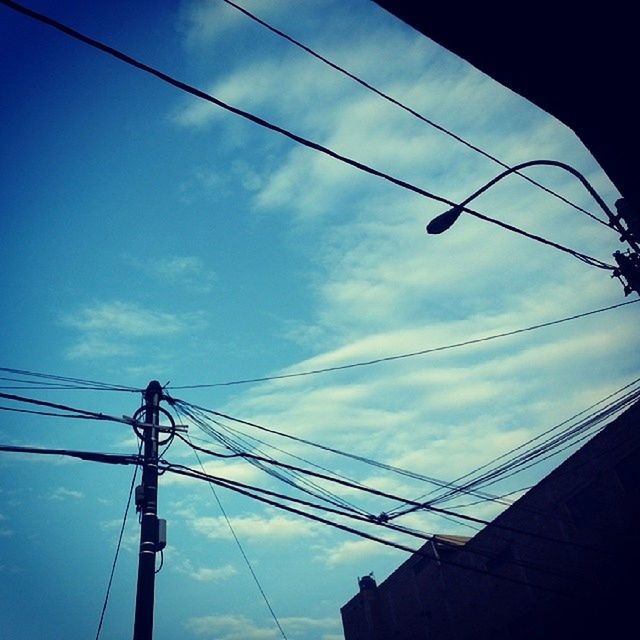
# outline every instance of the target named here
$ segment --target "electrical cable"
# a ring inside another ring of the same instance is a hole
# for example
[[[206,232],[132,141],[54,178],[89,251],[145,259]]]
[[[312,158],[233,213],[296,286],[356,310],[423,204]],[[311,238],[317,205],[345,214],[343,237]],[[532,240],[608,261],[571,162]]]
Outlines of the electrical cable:
[[[391,471],[400,475],[446,488],[453,486],[451,483],[428,476],[383,463],[355,454],[345,452],[307,440],[299,438],[252,423],[223,414],[223,416],[236,422],[250,426],[312,446],[330,452],[385,470]],[[339,478],[343,478],[349,482],[359,484],[351,478],[335,473],[306,460],[302,459],[305,462],[330,473]],[[180,400],[171,400],[177,404],[184,406],[194,407],[204,412],[216,415],[221,415],[217,412],[192,405]],[[210,432],[200,423],[196,422],[206,433]],[[473,492],[469,492],[473,495],[483,495]],[[298,455],[293,457],[300,459]]]
[[[309,475],[316,478],[332,481],[334,478],[330,476],[277,461],[277,460],[265,458],[248,453],[239,453],[237,455],[249,461],[256,460],[268,463],[300,474]],[[331,503],[352,513],[363,515],[368,519],[375,517],[369,512],[363,509],[356,507],[350,503],[341,501],[327,500]],[[219,457],[217,453],[205,448],[197,446],[181,436],[178,437],[182,440],[196,452],[199,452]],[[344,480],[349,487],[358,486],[364,491],[367,491],[367,487],[358,483],[351,482]],[[315,494],[311,494],[318,498],[325,499]],[[301,489],[296,485],[292,485],[296,488]]]
[[[73,419],[87,419],[87,416],[83,415],[69,414],[63,413],[49,412],[33,410],[21,409],[13,407],[0,406],[0,410],[4,411],[20,413],[25,414],[35,415],[39,415],[51,417],[61,417]]]
[[[302,516],[306,518],[384,545],[416,555],[420,555],[432,559],[432,555],[424,553],[421,549],[416,549],[365,532],[346,525],[335,522],[314,514],[303,511],[251,493],[229,481],[204,474],[205,478],[192,470],[187,470],[178,466],[172,465],[167,471],[177,474],[213,483],[282,510]],[[441,559],[441,562],[473,572],[499,579],[552,593],[573,599],[574,595],[541,585],[490,572],[486,570],[456,562],[449,559]]]
[[[377,489],[360,485],[307,470],[298,469],[309,474],[340,485],[411,506],[411,510],[424,510],[438,514],[444,514],[464,521],[496,528],[502,530],[562,544],[580,547],[586,547],[584,545],[570,541],[535,533],[506,525],[499,524],[488,520],[453,511],[454,510],[434,506],[429,503],[423,503],[408,499]],[[390,519],[386,513],[368,518],[374,522],[386,522]],[[409,511],[405,511],[397,515],[404,515]],[[594,547],[587,547],[593,551]],[[285,463],[277,463],[284,466]]]
[[[126,418],[119,418],[105,414],[87,410],[80,409],[57,403],[49,402],[17,395],[0,392],[0,398],[3,398],[20,402],[58,409],[65,411],[72,412],[77,415],[72,417],[83,417],[86,419],[91,419],[103,421],[110,421],[129,425],[133,424],[131,420]]]
[[[482,498],[472,502],[461,504],[448,505],[449,508],[453,509],[457,509],[470,507],[485,503],[491,500],[491,498]],[[523,494],[527,491],[536,486],[537,485],[529,485],[508,492],[497,497],[502,499],[506,499],[515,494],[522,492]],[[512,501],[509,505],[509,509],[517,503]]]
[[[263,382],[293,378],[308,376],[367,366],[409,358],[472,345],[515,335],[568,322],[640,302],[640,298],[559,319],[509,331],[432,348],[374,359],[329,367],[299,372],[216,383],[171,386],[171,390],[179,390],[221,387]]]
[[[271,448],[278,452],[326,473],[334,477],[341,478],[355,484],[363,484],[353,478],[330,469],[301,456],[297,455],[259,439],[254,436],[247,436],[254,440]],[[447,482],[438,480],[433,477],[432,481],[439,486],[449,486]],[[230,454],[234,457],[243,457],[247,451],[242,451],[238,453]],[[231,428],[226,424],[226,428],[239,433],[239,431]],[[211,452],[211,455],[224,456],[224,454],[218,454],[215,452]],[[202,439],[202,442],[209,444],[209,441]],[[222,424],[218,421],[212,421],[218,424]],[[276,461],[271,456],[269,460]],[[191,436],[192,441],[195,438]]]
[[[492,525],[488,521],[455,512],[450,509],[439,509],[433,506],[433,501],[425,502],[412,501],[404,498],[331,477],[323,477],[323,479],[399,502],[403,502],[410,507],[401,509],[396,508],[380,515],[379,518],[391,519],[419,509],[431,511],[468,521],[486,525]],[[562,444],[571,437],[575,437],[587,429],[601,422],[612,414],[635,400],[637,393],[632,392],[616,402],[609,405],[604,409],[589,416],[575,427],[568,428],[565,433],[561,434],[555,442],[554,446]],[[549,442],[542,448],[538,448],[535,452],[538,458],[550,448]],[[528,453],[525,462],[533,458],[532,454]],[[619,390],[606,398],[617,395],[622,390]],[[602,405],[603,399],[593,406]],[[559,542],[565,543],[568,541],[553,539]],[[519,530],[515,533],[528,533]],[[505,468],[510,471],[512,466]],[[623,389],[627,388],[631,385],[626,385]],[[260,426],[249,422],[253,426]],[[560,424],[565,424],[570,421],[566,421]],[[344,453],[337,450],[333,450],[339,453]],[[468,485],[463,489],[469,489]],[[276,432],[280,435],[287,435]],[[321,444],[319,448],[324,448]]]
[[[505,559],[506,563],[525,569],[530,569],[568,580],[575,582],[581,579],[578,575],[557,570],[557,568],[535,562],[529,560],[525,561],[514,558]],[[417,535],[417,537],[424,537],[428,540],[438,539],[438,534],[432,534],[425,536],[414,529],[403,526],[391,526],[391,523],[387,523],[383,526],[410,535]],[[489,561],[496,560],[496,555],[488,551],[483,551],[469,547],[465,547],[465,553],[479,556]],[[466,523],[462,525],[471,528],[476,534],[483,528]],[[532,548],[532,544],[518,543],[518,549]],[[461,524],[453,519],[445,516],[441,516],[445,519],[453,522],[458,525]],[[512,540],[503,538],[508,544]]]
[[[482,482],[497,476],[501,479],[511,476],[504,475],[515,467],[523,465],[533,457],[538,457],[546,452],[549,447],[549,442],[554,442],[558,445],[563,444],[565,438],[571,435],[577,434],[598,424],[637,399],[640,391],[631,391],[617,401],[611,403],[598,412],[593,412],[587,416],[575,427],[568,427],[560,435],[557,440],[547,439],[538,447],[529,450],[514,460],[508,460],[495,471],[486,473],[480,478],[460,485],[461,481],[472,476],[529,445],[564,426],[569,425],[576,419],[619,394],[640,382],[640,377],[580,412],[567,419],[520,445],[465,474],[455,479],[452,483],[453,489],[443,495],[437,496],[427,503],[432,504],[448,499],[460,492],[458,488],[462,487],[467,490],[475,488]],[[398,513],[389,513],[390,517],[395,517],[416,509],[412,508]],[[427,495],[424,495],[419,499],[423,499]],[[543,460],[538,459],[536,463]]]
[[[529,445],[543,437],[570,423],[581,416],[626,390],[640,382],[640,377],[576,414],[536,436],[504,453],[494,458],[488,462],[461,476],[452,482],[452,486],[460,486],[459,482],[492,465],[496,462],[507,457]],[[452,497],[453,494],[445,494],[447,495],[437,497],[432,501],[440,501],[443,499]],[[594,412],[584,420],[590,419],[598,415]],[[421,498],[427,497],[425,493]]]
[[[499,481],[506,479],[529,468],[535,464],[544,461],[589,438],[603,430],[607,426],[598,426],[594,429],[593,433],[589,432],[585,433],[580,437],[575,439],[564,446],[553,451],[525,465],[526,459],[523,463],[519,464],[517,469],[501,475],[497,479],[492,479],[488,482],[483,482],[482,486],[489,486],[494,484]],[[605,419],[609,418],[611,414],[621,410],[627,407],[631,404],[637,402],[640,397],[640,391],[632,397],[614,407],[599,419],[600,422]]]
[[[57,375],[5,367],[0,367],[0,371],[26,377],[35,377],[41,379],[46,379],[78,385],[71,388],[76,388],[80,390],[86,389],[95,390],[121,391],[140,392],[144,390],[134,388],[123,385],[118,385],[97,381]],[[39,382],[43,385],[48,385],[54,383]],[[0,378],[6,380],[13,380],[9,378]]]
[[[126,524],[138,470],[137,465],[134,470],[127,501],[122,522],[111,569],[97,630],[96,635],[96,640],[98,640],[100,635],[107,607],[113,580]],[[140,455],[142,443],[140,443],[138,450],[138,458]]]
[[[550,448],[549,442],[552,442],[554,447],[561,444],[572,435],[578,434],[585,430],[597,425],[615,413],[622,410],[630,404],[636,402],[640,396],[640,390],[636,390],[626,394],[623,398],[611,403],[599,412],[595,412],[586,417],[581,423],[571,429],[565,431],[553,439],[549,439],[539,446],[502,465],[499,470],[505,469],[509,471],[515,467],[527,462],[533,457],[543,454]],[[482,477],[485,478],[491,478],[502,471],[492,471]],[[474,473],[489,465],[484,465],[472,473]],[[556,428],[544,432],[548,433]],[[537,437],[530,441],[536,441]],[[522,448],[517,446],[516,450]],[[568,423],[566,421],[560,425]],[[635,380],[633,384],[638,383]],[[473,480],[474,483],[479,480]]]
[[[397,501],[406,502],[405,499],[385,493],[362,484],[341,477],[337,478],[313,471],[284,463],[279,461],[267,459],[260,459],[271,464],[301,473],[310,475],[317,478],[337,483],[351,489],[358,489],[363,492]],[[218,457],[228,457],[223,454],[219,454],[203,447],[200,447],[192,443],[181,435],[177,436],[195,451]],[[259,457],[249,453],[234,454],[247,459],[254,459]],[[368,521],[379,519],[383,521],[384,519],[373,515],[368,512],[364,512]]]
[[[238,537],[226,512],[212,482],[208,482],[209,486],[240,552],[265,603],[272,617],[284,640],[288,639],[272,607],[266,594]],[[202,469],[203,473],[206,473],[204,467],[196,449],[192,446],[195,455]],[[187,444],[190,444],[186,438]]]
[[[162,549],[159,551],[160,555],[160,564],[158,568],[157,569],[156,568],[154,573],[157,574],[161,571],[164,565],[164,552]]]
[[[142,464],[139,456],[115,454],[97,452],[79,451],[64,449],[41,448],[7,445],[0,445],[0,452],[25,453],[30,454],[55,455],[71,457],[87,461],[106,463],[108,464],[137,465]]]
[[[202,469],[203,475],[199,479],[206,480],[210,478],[220,481],[219,485],[227,488],[236,487],[294,503],[303,506],[310,507],[314,509],[352,519],[368,524],[372,524],[426,541],[432,540],[436,534],[432,533],[425,533],[412,528],[380,520],[371,515],[363,515],[345,512],[269,490],[239,482],[230,480],[207,474],[198,454],[194,451]],[[538,563],[513,561],[511,563],[528,568],[531,568],[561,577],[570,579],[576,577],[558,571]],[[163,470],[177,469],[197,475],[188,477],[196,477],[201,473],[184,465],[174,464],[164,461],[167,466]],[[469,553],[491,558],[491,554],[470,550]],[[465,525],[475,529],[473,525]],[[445,517],[445,519],[453,519]]]
[[[280,37],[286,40],[340,73],[348,77],[368,90],[441,132],[496,163],[506,169],[514,170],[511,166],[488,152],[466,140],[445,127],[439,124],[377,88],[344,68],[333,62],[296,39],[268,23],[238,4],[230,0],[221,0]],[[515,173],[532,184],[593,219],[603,225],[608,226],[610,225],[587,210],[572,202],[563,196],[526,175],[516,169]]]
[[[213,104],[260,126],[280,134],[297,143],[324,154],[366,173],[428,198],[454,207],[459,206],[454,201],[421,188],[348,157],[272,123],[260,117],[231,105],[195,87],[177,79],[110,46],[86,35],[52,18],[10,0],[0,0],[6,7],[56,29],[77,40],[157,78],[166,83],[182,91]],[[475,217],[566,253],[594,267],[614,271],[616,267],[547,239],[491,217],[464,206],[464,211]]]
[[[255,463],[264,471],[280,479],[280,473],[276,474],[272,472],[271,465],[279,467],[285,474],[290,475],[298,481],[310,487],[311,491],[308,491],[298,484],[293,484],[294,487],[304,491],[338,506],[354,512],[363,512],[363,510],[344,498],[337,495],[320,486],[308,479],[307,475],[302,475],[296,466],[288,465],[290,466],[279,465],[277,460],[271,456],[261,458],[253,453],[249,458],[245,458],[251,463]],[[337,477],[343,477],[348,480],[352,481],[351,479],[336,473],[299,456],[290,453],[280,448],[266,443],[252,436],[247,436],[253,440],[262,443],[279,452],[294,458]],[[242,453],[247,452],[240,447],[232,447],[233,450]],[[227,425],[225,428],[237,433],[241,433]],[[216,424],[223,425],[218,421],[210,420]],[[252,450],[260,452],[260,450],[252,446]],[[268,465],[266,468],[264,464]]]
[[[129,390],[112,388],[110,389],[103,387],[75,386],[77,385],[52,385],[46,386],[33,384],[35,385],[0,385],[0,390],[24,390],[37,391],[44,390],[48,391],[57,390],[88,391],[123,391],[130,392]],[[140,392],[140,390],[135,390],[135,392]]]
[[[271,463],[277,466],[277,461],[271,457],[251,455],[245,457],[246,449],[224,437],[207,425],[207,421],[195,415],[187,409],[181,409],[176,405],[176,410],[190,417],[196,425],[223,445],[263,471],[297,489],[340,507],[351,511],[363,513],[364,511],[355,505],[317,485],[298,472],[295,467],[284,469],[283,473],[275,471],[271,466],[264,466]],[[249,449],[257,450],[254,446],[248,444]],[[302,487],[298,482],[300,482],[309,488]],[[216,455],[211,450],[209,455]],[[212,421],[222,426],[218,421]],[[286,452],[279,449],[282,454]]]
[[[445,496],[446,498],[461,492],[473,493],[468,485],[461,485],[459,482],[471,474],[466,474],[451,482],[444,482],[434,478],[402,469],[355,454],[349,453],[308,440],[265,427],[256,423],[243,420],[209,409],[188,404],[183,401],[172,399],[171,401],[188,407],[193,406],[206,413],[218,416],[270,433],[326,451],[386,470],[405,476],[431,483],[441,487],[453,488]],[[549,433],[570,422],[592,408],[601,404],[606,400],[618,394],[635,383],[631,383],[583,411],[544,432]],[[498,457],[497,459],[504,458],[509,452]],[[525,443],[519,447],[514,448],[517,450],[529,443]],[[395,511],[391,509],[389,516]],[[487,463],[482,468],[492,463]],[[531,440],[537,440],[539,436]]]

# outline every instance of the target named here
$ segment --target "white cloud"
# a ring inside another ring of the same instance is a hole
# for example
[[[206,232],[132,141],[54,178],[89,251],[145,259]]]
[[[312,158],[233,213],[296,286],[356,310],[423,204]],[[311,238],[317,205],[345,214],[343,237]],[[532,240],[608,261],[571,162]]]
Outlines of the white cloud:
[[[206,474],[227,480],[235,481],[243,483],[254,483],[263,478],[265,474],[261,470],[247,462],[232,462],[210,461],[193,468],[198,472],[204,471]],[[180,485],[188,483],[199,482],[201,485],[203,481],[172,473],[168,473],[164,475],[163,484],[167,486],[172,485]]]
[[[50,492],[49,499],[54,500],[61,501],[69,499],[78,500],[84,498],[85,494],[79,491],[67,489],[63,487],[58,487]]]
[[[199,582],[217,582],[226,580],[235,575],[237,571],[233,565],[229,564],[217,567],[194,566],[190,560],[184,559],[175,566],[175,570],[186,575]]]
[[[326,547],[313,547],[316,552],[315,559],[325,564],[330,567],[342,566],[346,564],[357,564],[362,567],[363,563],[372,562],[381,556],[393,554],[400,558],[402,552],[391,548],[375,541],[362,539],[349,540]]]
[[[317,534],[316,526],[311,523],[300,518],[297,519],[279,515],[272,516],[242,515],[229,518],[231,524],[238,537],[244,540],[259,540],[263,542],[281,542],[288,539],[313,536]],[[199,533],[213,539],[232,539],[232,534],[224,517],[195,517],[190,522],[191,526]]]
[[[288,634],[318,633],[324,630],[337,630],[341,629],[341,622],[339,617],[332,618],[328,617],[324,618],[318,618],[300,616],[296,617],[280,617],[279,621]],[[321,638],[325,639],[331,636],[324,635]]]
[[[211,2],[207,0],[194,0],[186,5],[182,18],[183,24],[182,30],[187,45],[191,47],[201,47],[215,41],[225,34],[248,24],[248,18],[240,12],[223,2]],[[273,3],[268,0],[253,0],[249,2],[242,2],[243,6],[262,17],[272,17],[278,13],[289,9],[288,3],[284,2]]]
[[[101,337],[91,336],[87,338],[79,340],[74,346],[68,349],[66,355],[70,360],[82,359],[121,357],[130,355],[134,352],[132,347],[113,340],[103,338]]]
[[[279,637],[280,633],[276,627],[260,627],[246,617],[241,615],[227,614],[229,615],[214,615],[189,618],[185,624],[186,629],[196,636],[205,638],[210,637],[219,640],[266,640]]]
[[[63,320],[66,325],[84,332],[105,332],[112,334],[130,337],[136,337],[157,336],[181,332],[187,328],[182,315],[152,310],[139,305],[121,301],[111,302],[99,302],[92,305],[88,305],[70,314],[65,315]]]
[[[199,330],[205,326],[204,315],[199,313],[173,313],[155,310],[133,303],[116,300],[108,302],[94,302],[62,316],[62,324],[78,332],[79,336],[75,345],[67,350],[67,357],[71,359],[82,359],[116,357],[126,356],[135,353],[139,339],[176,335]]]
[[[171,256],[126,259],[132,264],[143,272],[163,281],[175,285],[192,292],[201,294],[211,291],[217,279],[215,273],[206,267],[205,262],[198,256],[175,255]]]
[[[0,564],[0,575],[17,575],[23,572],[23,569],[16,566],[11,566],[1,563]]]
[[[14,531],[3,524],[1,524],[7,520],[7,517],[0,513],[0,537],[10,537],[14,535]],[[2,571],[2,565],[0,565],[0,574]]]
[[[122,548],[130,553],[135,553],[139,550],[140,534],[139,530],[132,521],[133,518],[129,520],[122,539]],[[109,544],[113,544],[113,531],[119,531],[122,526],[122,518],[101,522],[101,530],[108,532],[108,536]]]

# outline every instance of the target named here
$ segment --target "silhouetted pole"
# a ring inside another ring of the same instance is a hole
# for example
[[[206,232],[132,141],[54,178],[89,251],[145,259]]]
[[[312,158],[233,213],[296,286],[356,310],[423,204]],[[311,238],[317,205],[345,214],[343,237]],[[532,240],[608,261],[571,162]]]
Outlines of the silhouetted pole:
[[[155,560],[158,538],[157,497],[158,489],[158,431],[154,426],[159,425],[159,404],[162,397],[162,389],[159,381],[151,381],[145,392],[145,425],[155,425],[143,427],[143,470],[141,490],[141,525],[134,633],[134,640],[152,640],[153,631],[154,597],[155,585]]]

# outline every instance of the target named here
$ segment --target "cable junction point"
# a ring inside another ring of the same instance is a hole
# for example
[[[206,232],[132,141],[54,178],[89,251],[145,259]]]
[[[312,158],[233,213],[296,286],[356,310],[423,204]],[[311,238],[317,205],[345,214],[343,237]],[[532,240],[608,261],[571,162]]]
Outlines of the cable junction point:
[[[148,427],[152,427],[158,431],[163,432],[173,432],[188,433],[188,425],[165,425],[167,426],[149,424],[142,422],[140,422],[123,414],[122,418],[129,424],[134,427],[143,428]]]

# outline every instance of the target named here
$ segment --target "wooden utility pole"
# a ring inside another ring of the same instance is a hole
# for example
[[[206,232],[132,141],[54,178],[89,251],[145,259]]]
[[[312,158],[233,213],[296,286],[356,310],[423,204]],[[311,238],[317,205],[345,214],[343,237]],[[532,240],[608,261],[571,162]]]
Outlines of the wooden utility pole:
[[[142,434],[143,444],[143,465],[142,484],[137,489],[136,502],[141,512],[141,524],[138,571],[134,631],[134,640],[152,640],[156,565],[155,560],[159,545],[159,522],[157,516],[158,472],[158,430],[160,414],[159,404],[162,397],[162,389],[159,381],[151,381],[145,392],[144,423]]]

